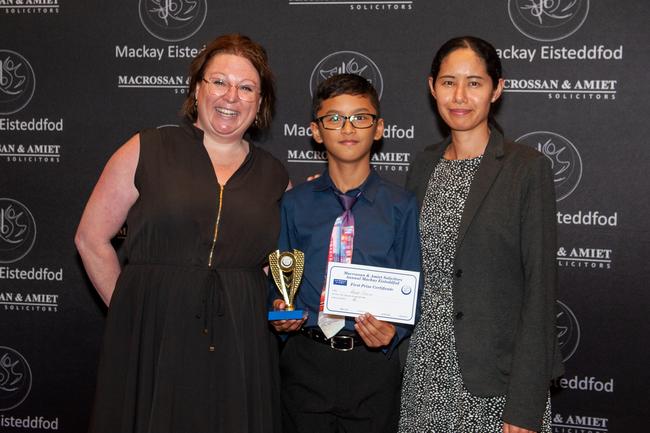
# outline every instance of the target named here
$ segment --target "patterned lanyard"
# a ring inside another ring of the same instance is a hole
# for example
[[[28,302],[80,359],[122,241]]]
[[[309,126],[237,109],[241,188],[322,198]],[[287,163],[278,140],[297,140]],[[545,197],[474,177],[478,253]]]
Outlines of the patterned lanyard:
[[[352,251],[354,247],[354,215],[352,215],[352,208],[361,194],[361,190],[354,198],[337,192],[336,194],[343,209],[343,213],[336,218],[330,239],[330,245],[329,252],[327,256],[327,262],[352,263]],[[323,289],[320,295],[320,304],[318,316],[318,324],[326,338],[331,338],[345,327],[345,317],[336,315],[323,313],[323,309],[325,305],[325,282],[323,282]]]
[[[354,205],[361,194],[361,190],[353,197],[337,192],[336,195],[344,211],[335,221],[331,234],[328,255],[328,262],[351,263],[352,258],[354,235],[354,216],[351,210]],[[323,311],[325,294],[325,287],[324,285],[321,295],[319,311]]]
[[[352,251],[354,248],[354,216],[352,213],[352,208],[361,194],[361,190],[353,197],[337,192],[336,195],[343,208],[343,213],[337,217],[332,228],[332,233],[330,237],[330,244],[329,251],[327,255],[327,262],[352,263]],[[318,311],[322,311],[325,304],[325,284],[323,284],[323,289],[320,295],[320,306]]]
[[[351,210],[361,193],[360,191],[356,196],[352,197],[340,193],[336,193],[344,211],[336,220],[333,227],[330,242],[328,258],[328,262],[336,262],[351,263],[354,235],[354,216]]]

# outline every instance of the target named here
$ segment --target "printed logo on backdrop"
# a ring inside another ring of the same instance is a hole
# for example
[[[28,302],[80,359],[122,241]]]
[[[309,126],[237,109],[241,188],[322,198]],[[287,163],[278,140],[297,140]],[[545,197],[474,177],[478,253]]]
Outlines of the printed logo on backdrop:
[[[611,269],[612,261],[612,249],[580,247],[568,247],[560,246],[557,252],[557,262],[559,267],[570,268],[578,268],[588,270],[607,270]]]
[[[578,212],[572,213],[557,211],[556,215],[557,217],[557,223],[560,225],[578,225],[602,227],[618,227],[618,211],[611,214],[598,211],[579,210]]]
[[[0,263],[12,263],[21,259],[30,252],[35,242],[36,236],[36,224],[33,216],[29,209],[23,204],[18,201],[8,198],[0,198]]]
[[[556,133],[545,131],[536,131],[526,134],[514,140],[529,145],[545,155],[550,162],[554,176],[554,181],[556,192],[556,200],[560,201],[567,197],[577,188],[582,176],[582,161],[579,152],[572,142],[565,137]]]
[[[30,366],[26,359],[17,351],[9,347],[4,346],[0,346],[0,411],[5,411],[13,409],[20,405],[26,399],[30,392],[32,385],[32,375]]]
[[[352,11],[395,11],[412,10],[413,8],[414,0],[404,0],[388,1],[382,0],[378,1],[366,0],[358,0],[356,1],[350,0],[289,0],[289,6],[345,6]]]
[[[11,264],[24,258],[31,250],[35,243],[37,230],[34,216],[24,204],[16,200],[8,198],[0,198],[0,265]],[[57,281],[63,281],[63,271],[61,267],[53,269],[46,267],[35,266],[28,268],[21,268],[10,266],[0,266],[0,280]],[[6,287],[5,282],[2,287]]]
[[[589,9],[589,0],[508,0],[508,12],[513,25],[526,37],[542,42],[559,41],[575,33],[585,22]],[[535,93],[546,93],[548,99],[600,100],[614,100],[618,83],[615,77],[589,77],[578,79],[564,79],[553,77],[529,76],[506,80],[506,92]],[[555,62],[560,60],[576,62],[587,61],[602,61],[609,62],[623,60],[624,48],[622,44],[606,45],[597,39],[591,45],[584,44],[577,46],[569,46],[550,44],[521,47],[516,45],[516,41],[508,46],[496,48],[500,58],[507,61],[525,61],[531,63],[535,61]],[[606,38],[607,43],[613,42],[611,38]],[[603,38],[602,32],[598,37]]]
[[[61,145],[51,144],[4,144],[0,143],[0,158],[8,162],[31,163],[59,163],[61,155]],[[0,119],[0,131],[5,129],[3,127],[5,119]],[[60,125],[62,125],[62,119],[60,119]],[[39,121],[33,119],[34,123]],[[48,119],[40,119],[46,121]]]
[[[559,378],[553,379],[552,383],[555,388],[567,389],[575,391],[582,391],[604,393],[614,393],[614,378],[606,379],[602,379],[592,376],[581,376],[575,375],[571,377],[565,375]]]
[[[538,41],[555,41],[566,38],[574,33],[582,26],[586,19],[589,11],[589,0],[508,0],[508,12],[513,25],[525,36]]]
[[[609,418],[598,417],[587,415],[565,415],[558,413],[554,414],[551,422],[552,432],[555,433],[607,433],[609,425]]]
[[[207,0],[139,0],[139,14],[141,22],[147,31],[153,36],[160,40],[170,42],[175,42],[185,40],[197,33],[204,24],[207,14]]]
[[[0,13],[11,14],[59,14],[59,0],[0,0]]]
[[[557,335],[560,349],[563,355],[563,362],[565,362],[573,356],[579,345],[581,333],[579,323],[573,311],[564,303],[558,300],[557,299],[558,311],[556,318]]]
[[[34,71],[28,60],[20,54],[10,50],[0,49],[0,114],[5,115],[13,114],[23,109],[31,100],[35,90],[36,81]]]
[[[569,48],[565,46],[543,45],[531,48],[521,48],[511,43],[510,47],[496,48],[497,53],[502,60],[519,60],[531,63],[537,59],[544,61],[571,60],[623,60],[623,45],[612,48],[595,44],[590,46],[584,45],[578,48]],[[611,80],[595,80],[598,81],[608,82]],[[576,87],[580,85],[578,81]]]
[[[612,101],[616,99],[617,93],[618,80],[608,79],[586,79],[568,80],[533,78],[506,78],[504,84],[504,91],[508,93],[540,94],[551,100],[585,100],[593,101],[608,100]]]
[[[54,312],[58,312],[59,302],[59,295],[50,293],[24,293],[9,291],[0,292],[0,307],[5,311]],[[33,269],[33,275],[37,272],[50,272],[46,267],[41,270]]]
[[[188,90],[190,80],[188,76],[183,74],[170,74],[147,73],[138,75],[122,74],[117,75],[117,87],[121,89],[165,89],[174,90],[175,94],[186,94]],[[170,45],[165,48],[155,47],[150,47],[143,45],[137,47],[133,47],[126,45],[121,46],[115,45],[115,58],[122,59],[152,60],[158,63],[165,58],[170,59],[187,59],[187,63],[199,53],[202,49],[176,45]],[[187,66],[183,64],[183,69]]]
[[[30,103],[35,92],[36,82],[34,70],[28,60],[17,52],[1,49],[0,54],[0,115],[9,115],[19,112]],[[49,143],[0,143],[0,159],[9,162],[25,162],[29,163],[38,162],[58,163],[61,155],[61,145]],[[0,132],[63,132],[63,119],[33,118],[26,120],[4,117],[0,117]]]
[[[379,68],[373,60],[364,54],[353,51],[340,51],[329,54],[317,63],[312,72],[310,78],[310,94],[312,98],[319,84],[332,76],[345,73],[356,74],[366,78],[375,88],[380,100],[383,92],[383,80],[381,72]]]
[[[168,75],[139,75],[135,76],[125,75],[119,75],[117,87],[124,89],[172,89],[178,94],[185,94],[188,88],[189,83],[189,79],[187,76],[179,75],[174,76]]]
[[[410,165],[411,157],[411,153],[407,152],[376,152],[372,154],[370,164],[374,170],[388,172],[408,172]],[[325,164],[327,161],[327,152],[323,150],[309,150],[289,149],[287,155],[287,163],[317,164]]]

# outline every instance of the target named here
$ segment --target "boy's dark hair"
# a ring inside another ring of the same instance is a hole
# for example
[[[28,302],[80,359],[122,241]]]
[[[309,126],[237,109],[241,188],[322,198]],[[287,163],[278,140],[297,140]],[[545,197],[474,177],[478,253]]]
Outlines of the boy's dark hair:
[[[312,105],[312,119],[316,120],[318,110],[320,109],[323,101],[342,95],[358,95],[367,97],[377,112],[377,116],[381,116],[379,98],[375,89],[371,83],[365,78],[359,75],[346,73],[333,76],[320,83],[313,98]]]

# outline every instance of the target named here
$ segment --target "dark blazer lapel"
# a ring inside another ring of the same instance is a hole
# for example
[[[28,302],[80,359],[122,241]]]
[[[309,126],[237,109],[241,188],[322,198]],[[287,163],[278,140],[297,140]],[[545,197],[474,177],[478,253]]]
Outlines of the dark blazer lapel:
[[[504,153],[503,136],[498,130],[491,128],[491,135],[482,160],[472,182],[461,219],[457,242],[457,252],[463,241],[464,237],[480,206],[490,189],[502,167],[501,159]]]
[[[423,203],[424,199],[432,173],[450,141],[449,137],[439,143],[427,147],[416,159],[407,177],[406,185],[406,189],[415,193],[418,203],[420,209]]]

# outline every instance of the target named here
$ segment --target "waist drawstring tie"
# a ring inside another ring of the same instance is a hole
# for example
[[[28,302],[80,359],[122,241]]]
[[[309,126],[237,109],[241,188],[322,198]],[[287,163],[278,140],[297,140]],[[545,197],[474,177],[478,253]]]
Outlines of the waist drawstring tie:
[[[223,316],[224,312],[223,308],[224,300],[224,290],[220,276],[216,271],[211,271],[206,278],[206,283],[202,290],[201,297],[201,301],[203,305],[203,326],[202,333],[209,336],[209,342],[208,349],[211,353],[215,351],[215,324],[216,316]],[[200,312],[196,318],[201,318]]]

